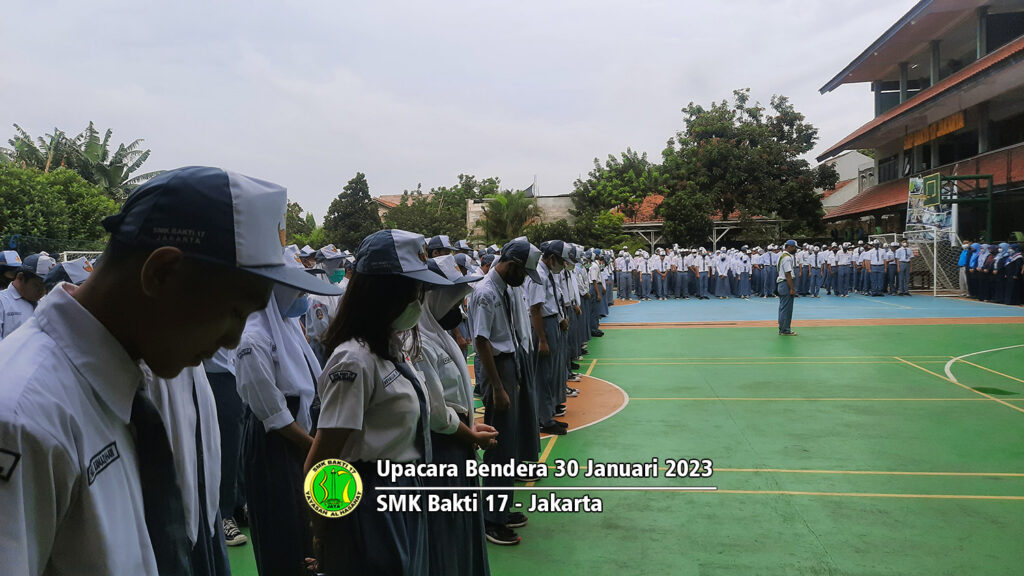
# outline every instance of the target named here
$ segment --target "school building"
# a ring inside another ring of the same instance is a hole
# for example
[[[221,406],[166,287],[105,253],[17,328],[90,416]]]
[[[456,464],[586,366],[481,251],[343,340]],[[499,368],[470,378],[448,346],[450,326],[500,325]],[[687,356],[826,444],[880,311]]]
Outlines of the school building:
[[[820,89],[823,95],[844,84],[869,84],[874,102],[874,117],[816,158],[822,163],[851,150],[873,150],[874,162],[858,170],[856,193],[839,205],[826,205],[825,221],[843,240],[853,240],[873,234],[903,231],[906,225],[909,179],[936,173],[947,175],[993,175],[992,240],[1008,239],[1024,229],[1024,15],[1024,4],[1019,0],[922,0]],[[958,232],[962,238],[979,239],[986,226],[986,204],[959,205]],[[975,183],[965,181],[961,190]]]

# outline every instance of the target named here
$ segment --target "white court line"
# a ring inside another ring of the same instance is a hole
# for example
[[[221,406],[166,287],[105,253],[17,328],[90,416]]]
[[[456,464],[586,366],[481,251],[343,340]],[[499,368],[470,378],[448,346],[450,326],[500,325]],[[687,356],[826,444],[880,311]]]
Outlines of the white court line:
[[[623,396],[623,402],[617,409],[600,419],[567,430],[567,434],[597,424],[614,416],[623,410],[629,402],[630,398],[627,392],[620,387],[609,381],[591,376],[589,375],[585,377],[603,382],[619,390]]]
[[[952,359],[945,366],[945,373],[948,378],[955,383],[960,383],[952,373],[951,368],[954,363],[961,359],[986,353],[1010,349],[1024,347],[1024,344],[1019,344],[1010,346],[979,351],[959,356]]]

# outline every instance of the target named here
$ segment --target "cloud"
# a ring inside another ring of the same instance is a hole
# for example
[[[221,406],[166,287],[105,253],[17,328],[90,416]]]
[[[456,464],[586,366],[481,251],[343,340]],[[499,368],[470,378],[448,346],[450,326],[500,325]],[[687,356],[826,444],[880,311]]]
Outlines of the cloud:
[[[113,130],[118,142],[142,137],[153,151],[147,169],[194,164],[221,165],[288,185],[291,197],[322,218],[332,198],[357,171],[366,173],[373,194],[397,193],[422,183],[425,188],[455,183],[458,173],[500,177],[507,187],[524,187],[537,176],[543,194],[568,193],[575,178],[591,169],[592,160],[633,147],[658,160],[666,140],[682,127],[680,109],[691,101],[704,103],[729,97],[735,88],[750,87],[754,97],[766,103],[773,93],[785,94],[820,130],[819,152],[870,119],[873,102],[866,85],[843,87],[823,97],[816,91],[912,5],[910,0],[887,3],[858,0],[844,2],[737,0],[726,2],[405,2],[357,3],[313,2],[177,2],[159,7],[111,0],[94,2],[20,3],[7,9],[0,30],[0,127],[16,122],[37,135],[56,127],[77,132],[91,120]]]

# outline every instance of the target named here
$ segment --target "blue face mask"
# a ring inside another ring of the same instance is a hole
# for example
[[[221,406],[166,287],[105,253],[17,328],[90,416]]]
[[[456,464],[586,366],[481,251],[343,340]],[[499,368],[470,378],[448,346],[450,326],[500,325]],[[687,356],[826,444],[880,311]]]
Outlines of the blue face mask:
[[[308,296],[304,294],[293,301],[289,308],[284,313],[284,317],[297,318],[305,314],[309,306]]]

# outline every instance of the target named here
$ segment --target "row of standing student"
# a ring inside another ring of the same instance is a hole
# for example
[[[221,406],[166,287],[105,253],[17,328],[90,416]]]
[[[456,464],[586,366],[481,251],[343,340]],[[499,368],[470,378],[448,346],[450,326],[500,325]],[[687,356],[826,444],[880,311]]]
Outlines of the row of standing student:
[[[639,249],[632,258],[623,250],[614,261],[619,298],[645,300],[687,299],[734,298],[748,299],[752,296],[774,297],[778,261],[782,253],[782,246],[769,245],[766,250],[762,248],[721,249],[710,253],[705,249],[657,249],[653,258]],[[818,298],[823,290],[826,295],[847,296],[851,291],[875,295],[909,295],[909,279],[913,251],[905,243],[882,246],[876,242],[867,249],[847,243],[828,246],[805,245],[794,254],[794,277],[797,294]]]
[[[964,242],[959,260],[961,290],[971,297],[983,301],[1012,305],[1020,305],[1024,300],[1024,282],[1022,282],[1022,254],[1019,244],[1001,243],[997,245]]]
[[[591,337],[604,335],[599,328],[599,318],[607,314],[610,296],[606,277],[597,254],[559,240],[543,243],[539,249],[524,238],[517,238],[504,246],[495,258],[484,257],[486,276],[475,288],[468,302],[469,328],[475,347],[474,367],[485,408],[484,421],[494,427],[499,435],[498,446],[483,456],[486,463],[531,462],[538,460],[540,432],[556,435],[565,435],[568,425],[556,418],[566,414],[566,398],[580,393],[566,383],[580,379],[572,371]],[[489,509],[485,516],[486,539],[496,544],[515,545],[522,540],[515,530],[526,525],[529,520],[523,513]],[[492,489],[511,488],[518,478],[490,477],[483,484]],[[510,491],[498,493],[513,501]]]

